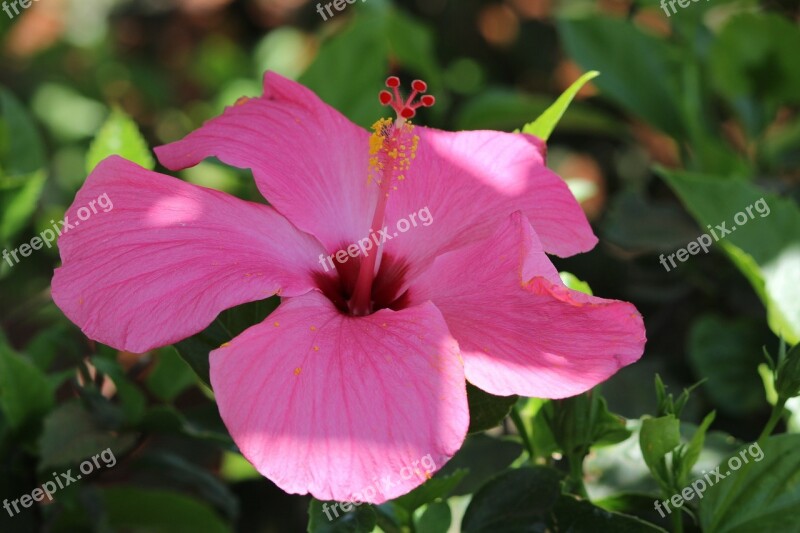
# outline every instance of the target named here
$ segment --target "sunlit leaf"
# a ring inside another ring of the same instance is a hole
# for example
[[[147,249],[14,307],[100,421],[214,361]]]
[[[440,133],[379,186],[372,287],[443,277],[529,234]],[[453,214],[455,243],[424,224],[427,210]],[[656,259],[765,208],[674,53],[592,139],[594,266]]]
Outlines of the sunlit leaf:
[[[112,155],[118,155],[150,170],[156,166],[147,144],[134,121],[120,109],[114,109],[95,138],[87,155],[87,172],[91,172],[99,162]]]

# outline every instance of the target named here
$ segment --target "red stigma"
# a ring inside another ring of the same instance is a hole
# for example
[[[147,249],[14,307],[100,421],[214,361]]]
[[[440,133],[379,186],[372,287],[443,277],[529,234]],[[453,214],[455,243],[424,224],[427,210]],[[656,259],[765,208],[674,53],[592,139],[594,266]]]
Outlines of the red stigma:
[[[381,104],[385,106],[392,102],[393,98],[392,94],[388,91],[385,90],[380,92],[379,96]]]
[[[414,80],[411,85],[413,91],[409,97],[404,100],[399,92],[400,82],[399,77],[392,76],[386,79],[386,86],[393,91],[383,90],[379,93],[380,103],[385,106],[391,106],[400,118],[405,119],[410,119],[416,116],[416,110],[421,107],[430,107],[434,105],[436,101],[435,97],[431,95],[425,95],[420,98],[418,102],[413,101],[419,94],[427,92],[428,88],[427,83],[421,80]]]
[[[412,84],[412,89],[420,93],[425,93],[427,90],[427,85],[424,81],[420,80],[415,80]]]

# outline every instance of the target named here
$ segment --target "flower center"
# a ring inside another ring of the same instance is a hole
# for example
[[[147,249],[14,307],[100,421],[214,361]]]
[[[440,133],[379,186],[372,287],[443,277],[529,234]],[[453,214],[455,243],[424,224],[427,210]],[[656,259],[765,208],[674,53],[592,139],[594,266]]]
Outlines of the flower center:
[[[406,100],[402,98],[399,91],[400,79],[394,76],[387,79],[386,86],[393,91],[383,90],[379,95],[380,102],[385,106],[391,106],[397,114],[396,122],[390,118],[380,119],[374,124],[369,146],[370,152],[367,186],[377,186],[379,190],[378,200],[372,220],[371,231],[377,231],[384,227],[386,208],[392,192],[398,189],[398,184],[403,181],[415,157],[419,138],[413,134],[413,125],[408,121],[416,115],[416,110],[421,107],[429,107],[435,105],[435,98],[430,95],[424,95],[415,103],[416,96],[427,91],[427,84],[419,79],[412,83],[413,92]],[[361,261],[352,297],[347,304],[352,315],[361,316],[374,312],[376,300],[373,291],[374,280],[380,269],[383,253],[383,244],[378,244],[377,250]]]

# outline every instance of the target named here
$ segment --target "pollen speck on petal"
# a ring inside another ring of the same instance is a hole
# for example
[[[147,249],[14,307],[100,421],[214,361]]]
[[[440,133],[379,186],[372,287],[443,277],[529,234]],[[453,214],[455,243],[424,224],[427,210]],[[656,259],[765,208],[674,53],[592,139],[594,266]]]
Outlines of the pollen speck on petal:
[[[273,325],[275,326],[273,327],[279,327],[280,325],[281,324],[277,321],[275,321]]]
[[[301,367],[296,367],[294,371],[294,375],[297,376],[301,373],[302,370]]]

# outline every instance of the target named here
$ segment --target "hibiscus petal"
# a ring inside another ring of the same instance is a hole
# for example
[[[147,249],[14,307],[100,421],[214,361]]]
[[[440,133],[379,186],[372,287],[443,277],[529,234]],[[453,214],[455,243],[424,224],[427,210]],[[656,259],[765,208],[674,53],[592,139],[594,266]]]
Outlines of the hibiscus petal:
[[[258,188],[274,207],[300,229],[314,235],[332,252],[367,235],[379,193],[375,186],[367,187],[367,174],[369,158],[368,133],[351,122],[303,86],[269,71],[264,80],[264,95],[227,108],[222,115],[207,122],[182,140],[155,149],[160,162],[169,169],[176,170],[196,165],[204,159],[213,156],[232,166],[252,169]]]
[[[564,287],[547,258],[529,222],[520,212],[512,215],[491,239],[442,255],[411,287],[407,298],[411,305],[430,300],[440,309],[454,337],[458,340],[464,359],[467,379],[485,391],[499,395],[517,394],[545,398],[562,398],[582,393],[608,378],[620,368],[637,360],[643,352],[645,335],[642,317],[630,303],[593,297]]]
[[[427,227],[419,221],[412,225],[408,235],[401,235],[387,243],[387,252],[404,259],[416,269],[424,268],[436,255],[488,237],[513,212],[521,210],[530,221],[541,240],[545,251],[564,257],[589,250],[598,242],[583,212],[563,180],[545,166],[543,145],[540,140],[532,136],[491,131],[472,131],[453,133],[418,126],[414,133],[420,137],[416,159],[390,199],[387,214],[390,236],[397,226],[397,222],[427,207],[432,220]]]
[[[178,341],[202,330],[223,310],[243,303],[267,298],[278,291],[287,296],[303,294],[316,286],[311,272],[321,272],[318,260],[323,248],[313,238],[300,232],[270,207],[241,200],[223,193],[189,184],[180,180],[148,171],[117,156],[104,160],[89,176],[66,215],[68,224],[76,226],[66,231],[58,240],[63,266],[56,270],[52,284],[52,297],[63,312],[91,338],[119,349],[141,352]],[[81,223],[78,213],[104,194],[114,207],[107,212],[99,211]]]
[[[211,380],[222,417],[242,453],[263,474],[288,493],[311,494],[321,500],[357,500],[379,503],[411,491],[437,470],[459,449],[466,434],[469,418],[463,369],[456,344],[438,310],[429,303],[400,311],[383,310],[366,317],[355,318],[340,314],[324,296],[313,292],[300,297],[286,299],[265,322],[249,329],[226,346],[211,353]]]

